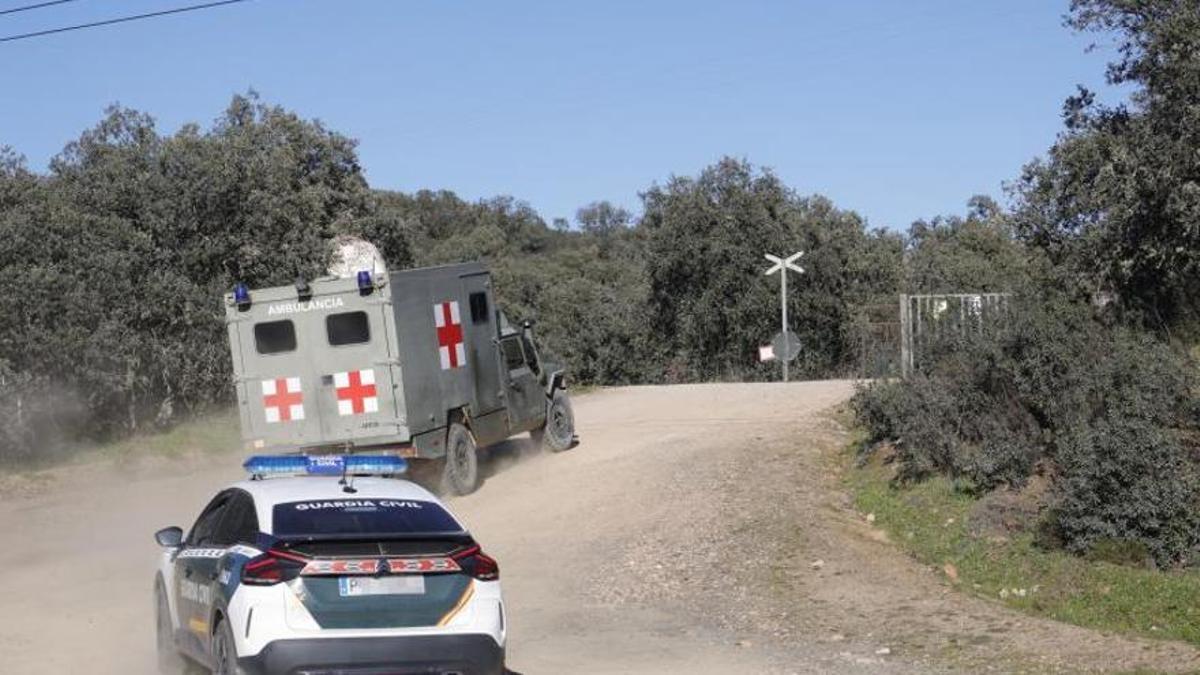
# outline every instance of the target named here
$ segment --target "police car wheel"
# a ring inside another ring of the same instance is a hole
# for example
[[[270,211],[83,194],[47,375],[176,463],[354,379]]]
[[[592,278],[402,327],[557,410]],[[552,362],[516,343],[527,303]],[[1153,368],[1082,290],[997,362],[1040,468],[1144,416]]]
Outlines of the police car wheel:
[[[552,451],[559,452],[569,449],[574,441],[574,426],[573,411],[569,400],[565,392],[561,390],[556,390],[548,406],[547,415],[543,437],[543,444]]]
[[[158,671],[164,675],[178,675],[181,671],[184,664],[175,646],[171,621],[166,597],[161,584],[155,584],[156,648]]]
[[[443,491],[458,495],[466,495],[475,491],[479,486],[480,479],[476,444],[473,436],[465,426],[457,422],[451,424],[448,431],[442,478]]]
[[[234,640],[228,621],[221,621],[212,642],[212,653],[213,675],[242,675],[243,671],[238,665]]]

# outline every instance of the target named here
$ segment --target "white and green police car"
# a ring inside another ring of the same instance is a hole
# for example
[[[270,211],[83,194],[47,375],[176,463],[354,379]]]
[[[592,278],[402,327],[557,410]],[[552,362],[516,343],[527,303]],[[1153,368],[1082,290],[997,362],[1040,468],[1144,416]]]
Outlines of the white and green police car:
[[[498,567],[436,496],[408,481],[365,474],[400,474],[406,469],[403,458],[380,455],[264,456],[251,458],[244,465],[252,477],[222,490],[206,506],[187,534],[175,526],[155,533],[162,550],[154,585],[159,663],[164,670],[178,669],[181,655],[218,673],[359,674],[398,673],[503,674],[506,630]]]

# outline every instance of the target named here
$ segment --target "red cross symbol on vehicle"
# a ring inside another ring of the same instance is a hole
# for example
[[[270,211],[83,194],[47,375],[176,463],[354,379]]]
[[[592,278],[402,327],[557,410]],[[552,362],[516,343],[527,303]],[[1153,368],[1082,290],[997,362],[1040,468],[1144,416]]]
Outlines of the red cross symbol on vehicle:
[[[443,370],[460,367],[465,364],[465,355],[461,322],[458,301],[446,301],[434,305],[435,323],[439,348],[440,363]]]
[[[378,401],[373,368],[358,371],[340,372],[333,375],[339,415],[343,416],[367,413],[374,413],[378,411]]]
[[[267,423],[276,423],[282,421],[304,420],[303,396],[299,377],[286,377],[262,381],[263,402],[265,418]]]

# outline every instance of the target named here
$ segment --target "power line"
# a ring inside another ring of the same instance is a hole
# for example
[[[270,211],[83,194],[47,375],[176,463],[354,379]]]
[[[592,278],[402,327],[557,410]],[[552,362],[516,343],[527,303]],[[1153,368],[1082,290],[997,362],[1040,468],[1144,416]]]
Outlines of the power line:
[[[30,5],[3,10],[0,10],[0,15],[4,15],[16,13],[38,9],[51,6],[64,4],[77,1],[78,0],[51,0]]]
[[[0,37],[0,43],[8,42],[54,34],[146,19],[206,9],[245,2],[249,0],[221,0],[219,1],[193,5],[166,10],[122,17],[100,21],[57,28],[44,30],[22,34]],[[69,0],[56,0],[60,2]]]

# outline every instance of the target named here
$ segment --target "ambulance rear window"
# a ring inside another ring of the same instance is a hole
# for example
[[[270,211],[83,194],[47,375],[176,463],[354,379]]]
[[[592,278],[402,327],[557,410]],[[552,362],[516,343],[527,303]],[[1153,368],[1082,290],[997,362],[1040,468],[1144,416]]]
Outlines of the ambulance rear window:
[[[276,504],[273,509],[273,534],[277,536],[340,537],[383,535],[454,533],[463,531],[462,526],[446,511],[436,503],[413,500],[377,499],[347,499],[343,500],[317,500]]]
[[[296,347],[296,338],[293,322],[289,320],[266,322],[255,324],[254,329],[255,342],[258,353],[266,355],[294,351]]]
[[[366,343],[370,340],[369,324],[367,314],[362,311],[358,311],[329,315],[326,319],[327,336],[330,346],[337,346]]]

